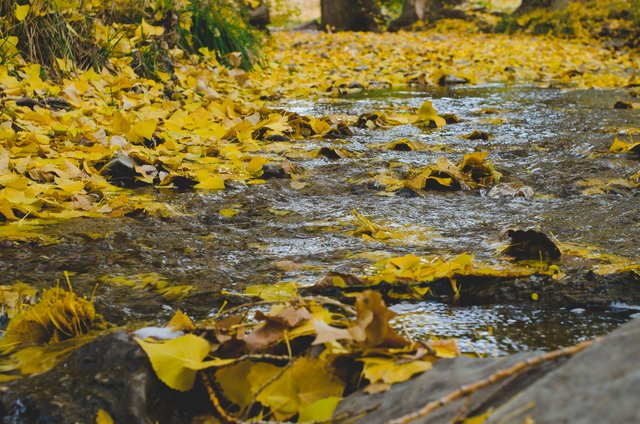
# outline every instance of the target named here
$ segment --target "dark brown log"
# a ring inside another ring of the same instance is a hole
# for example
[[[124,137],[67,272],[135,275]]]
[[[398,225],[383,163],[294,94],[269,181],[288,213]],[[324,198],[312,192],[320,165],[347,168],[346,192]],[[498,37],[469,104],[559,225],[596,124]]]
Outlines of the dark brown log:
[[[269,9],[267,4],[260,4],[257,8],[249,10],[249,23],[254,26],[260,29],[264,29],[270,24],[270,20]]]
[[[321,0],[321,24],[323,28],[328,28],[335,31],[380,31],[379,22],[382,16],[380,9],[372,0]]]
[[[458,18],[463,19],[467,16],[463,12],[454,8],[461,4],[464,0],[405,0],[403,4],[403,9],[400,17],[390,23],[389,27],[389,31],[396,31],[404,27],[410,26],[419,21],[431,22],[443,18]]]
[[[401,15],[396,19],[391,22],[388,28],[389,31],[396,31],[401,28],[410,26],[420,20],[424,19],[426,10],[429,4],[429,0],[404,0],[403,7]]]

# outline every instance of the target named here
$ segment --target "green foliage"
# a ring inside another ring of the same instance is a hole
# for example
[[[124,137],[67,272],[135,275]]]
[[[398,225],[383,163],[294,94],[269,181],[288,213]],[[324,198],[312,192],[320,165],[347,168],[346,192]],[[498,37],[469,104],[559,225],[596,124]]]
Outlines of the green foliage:
[[[251,69],[259,54],[259,40],[255,32],[246,23],[246,10],[238,10],[238,6],[223,1],[207,0],[190,0],[187,11],[191,17],[191,26],[188,31],[180,27],[180,33],[182,46],[195,51],[204,47],[216,52],[219,60],[226,65],[232,65],[228,59],[228,54],[235,52],[240,52],[242,57],[240,67],[244,69]]]
[[[42,64],[48,72],[59,76],[76,68],[84,69],[91,68],[100,69],[117,50],[119,55],[128,55],[132,57],[133,68],[140,76],[155,77],[157,71],[172,73],[169,49],[179,47],[191,53],[197,53],[204,46],[215,52],[219,60],[226,65],[234,65],[228,61],[228,53],[240,51],[241,59],[240,68],[250,69],[259,56],[260,43],[258,36],[248,24],[246,8],[242,2],[234,0],[122,0],[95,2],[73,0],[63,3],[53,0],[12,1],[0,0],[0,64],[24,61]],[[165,29],[162,35],[147,37],[135,37],[134,33],[143,20],[148,24]],[[129,41],[124,43],[129,50],[115,49],[121,40]],[[98,37],[97,32],[111,33],[110,37]]]
[[[94,27],[92,19],[87,15],[82,7],[72,9],[59,7],[54,0],[36,0],[31,3],[26,3],[22,6],[29,7],[25,19],[18,19],[15,12],[17,5],[3,4],[2,9],[8,12],[2,21],[0,27],[0,33],[4,36],[3,43],[7,43],[10,36],[17,37],[17,49],[27,61],[38,63],[59,72],[69,64],[84,69],[91,67],[101,67],[105,63],[108,56],[108,47],[100,45],[96,42],[93,36]],[[3,63],[15,58],[17,52],[10,49],[3,49],[0,58]]]

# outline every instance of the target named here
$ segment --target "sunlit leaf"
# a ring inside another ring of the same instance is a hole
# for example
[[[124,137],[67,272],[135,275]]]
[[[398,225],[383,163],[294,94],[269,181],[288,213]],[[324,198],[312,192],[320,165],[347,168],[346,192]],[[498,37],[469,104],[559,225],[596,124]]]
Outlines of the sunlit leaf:
[[[14,14],[17,20],[20,22],[24,21],[29,12],[31,8],[31,5],[27,3],[28,4],[21,5],[17,3],[15,5],[15,10]]]
[[[381,382],[387,384],[393,384],[405,381],[417,374],[428,370],[432,368],[432,362],[419,360],[404,362],[400,362],[393,358],[375,358],[372,357],[360,359],[364,364],[363,375],[372,383],[377,383]]]
[[[210,346],[206,339],[190,334],[167,341],[147,341],[136,338],[136,341],[146,353],[156,374],[161,381],[171,388],[180,391],[187,391],[191,389],[195,381],[196,371],[212,367],[223,366],[233,362],[233,360],[215,359],[203,361],[209,355]]]
[[[314,402],[301,409],[298,419],[298,422],[317,422],[330,421],[333,415],[333,413],[342,399],[341,397],[328,397],[321,399]]]
[[[331,397],[341,397],[344,390],[344,385],[331,370],[325,361],[303,357],[297,359],[292,366],[288,368],[274,381],[267,385],[257,396],[257,400],[263,405],[270,408],[276,419],[285,420],[290,418],[319,400]]]
[[[114,421],[110,414],[106,411],[102,409],[99,409],[96,416],[96,424],[114,424]]]
[[[438,128],[442,127],[446,125],[445,119],[439,116],[433,106],[431,101],[425,101],[419,109],[418,112],[418,122],[427,124],[427,125],[431,124]]]
[[[251,285],[244,290],[244,294],[258,297],[264,300],[271,301],[281,301],[290,299],[298,296],[298,284],[291,282],[279,283],[255,285]]]

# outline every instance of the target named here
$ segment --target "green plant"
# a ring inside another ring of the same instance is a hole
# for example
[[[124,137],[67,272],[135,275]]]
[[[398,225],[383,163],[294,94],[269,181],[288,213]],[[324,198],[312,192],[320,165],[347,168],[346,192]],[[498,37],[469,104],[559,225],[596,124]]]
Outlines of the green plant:
[[[16,48],[25,60],[43,65],[54,72],[67,64],[84,69],[92,67],[99,68],[106,62],[108,55],[108,47],[97,44],[93,35],[93,22],[89,15],[80,7],[60,6],[53,0],[35,0],[24,5],[14,4],[14,8],[3,4],[2,9],[9,7],[9,11],[2,23],[3,42],[9,43],[9,37],[17,37]],[[15,12],[19,6],[28,7],[27,13],[19,18]],[[13,49],[3,49],[0,60],[7,60],[6,53],[16,54]]]
[[[260,60],[259,53],[260,41],[256,33],[246,22],[246,11],[241,9],[238,5],[222,1],[208,0],[190,0],[187,12],[191,15],[191,25],[188,32],[180,26],[181,45],[195,51],[203,47],[216,52],[218,59],[227,66],[232,65],[227,56],[233,52],[240,52],[242,60],[240,66],[243,70],[251,69],[256,61]]]

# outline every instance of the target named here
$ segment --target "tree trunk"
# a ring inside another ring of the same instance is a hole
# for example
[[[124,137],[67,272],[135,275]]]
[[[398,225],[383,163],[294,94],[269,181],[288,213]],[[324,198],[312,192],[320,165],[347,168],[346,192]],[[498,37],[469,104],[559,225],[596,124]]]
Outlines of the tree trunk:
[[[389,31],[396,31],[403,27],[407,27],[420,20],[424,19],[426,10],[430,0],[404,0],[401,16],[391,22],[388,28]]]
[[[249,10],[249,23],[254,26],[260,29],[265,29],[270,23],[270,17],[268,5],[263,3],[257,7]]]
[[[542,8],[560,8],[567,5],[568,1],[564,0],[523,0],[522,3],[516,11],[515,14],[521,14],[526,13],[535,9]]]
[[[321,23],[323,28],[329,28],[336,31],[380,31],[378,23],[381,17],[381,12],[378,6],[371,0],[321,0]]]
[[[389,24],[389,31],[396,31],[403,27],[409,26],[419,21],[433,21],[444,18],[456,18],[463,19],[466,17],[464,12],[455,9],[455,7],[461,4],[464,0],[404,0],[401,16]]]

